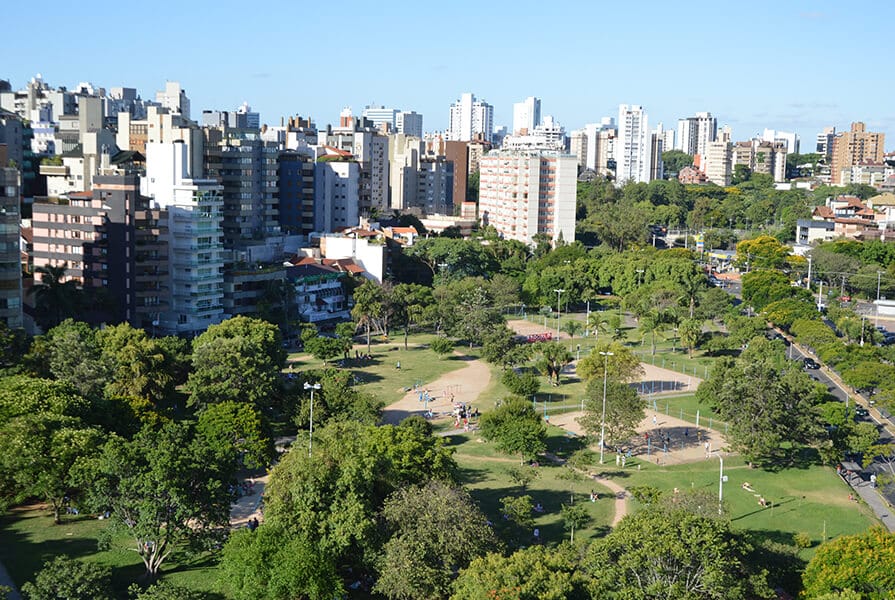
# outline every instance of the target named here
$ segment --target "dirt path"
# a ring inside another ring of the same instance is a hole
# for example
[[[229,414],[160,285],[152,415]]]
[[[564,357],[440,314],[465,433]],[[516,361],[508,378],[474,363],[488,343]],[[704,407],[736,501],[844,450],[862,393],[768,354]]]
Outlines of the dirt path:
[[[409,391],[399,400],[387,406],[383,413],[383,422],[387,424],[396,424],[408,416],[415,414],[424,415],[428,403],[428,409],[437,414],[450,413],[453,409],[453,402],[461,402],[468,405],[476,403],[480,394],[489,384],[491,375],[489,367],[483,361],[476,359],[466,359],[466,365],[460,369],[445,374],[433,381],[424,385],[421,389]],[[426,403],[421,397],[428,391],[430,400]],[[463,356],[456,352],[455,356]]]
[[[640,362],[644,372],[640,378],[638,391],[642,393],[658,395],[662,393],[694,393],[703,380],[699,377],[687,375],[679,372],[649,364],[645,362]]]
[[[230,518],[230,524],[231,528],[245,527],[250,519],[256,518],[260,521],[264,521],[261,509],[261,503],[265,487],[269,479],[269,473],[262,477],[248,478],[242,481],[252,483],[252,493],[249,495],[243,495],[237,501],[231,505]]]

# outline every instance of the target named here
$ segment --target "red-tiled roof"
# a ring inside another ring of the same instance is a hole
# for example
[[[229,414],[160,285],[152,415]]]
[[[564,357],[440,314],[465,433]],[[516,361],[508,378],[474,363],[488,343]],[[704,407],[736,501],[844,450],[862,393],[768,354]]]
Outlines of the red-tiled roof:
[[[834,216],[832,209],[826,206],[819,206],[815,208],[813,215],[823,218],[833,218]]]
[[[393,233],[410,233],[418,235],[417,230],[413,226],[409,227],[392,227]]]
[[[81,199],[93,199],[93,194],[89,191],[84,191],[80,192],[73,192],[68,194],[68,198]]]

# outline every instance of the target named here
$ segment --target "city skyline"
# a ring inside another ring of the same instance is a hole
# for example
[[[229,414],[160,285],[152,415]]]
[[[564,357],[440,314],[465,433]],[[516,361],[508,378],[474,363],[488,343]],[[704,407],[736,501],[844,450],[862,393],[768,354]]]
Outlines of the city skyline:
[[[527,32],[539,18],[535,11],[460,2],[448,13],[401,10],[410,3],[392,3],[387,11],[354,3],[304,6],[299,14],[285,2],[266,2],[252,7],[265,17],[239,31],[238,43],[210,37],[231,29],[241,8],[211,11],[204,3],[186,5],[162,2],[149,12],[131,5],[114,11],[85,13],[62,4],[51,7],[41,22],[44,30],[82,31],[75,48],[52,36],[35,45],[28,27],[13,28],[0,44],[9,60],[0,75],[18,89],[39,72],[50,85],[72,87],[84,80],[103,87],[130,86],[148,99],[168,81],[180,81],[196,109],[232,110],[247,101],[268,125],[291,115],[311,116],[319,124],[338,122],[339,111],[347,105],[359,116],[366,105],[380,104],[422,114],[426,131],[447,129],[450,105],[467,92],[494,106],[494,125],[512,127],[513,105],[531,95],[542,99],[541,115],[551,115],[569,131],[617,113],[619,103],[642,105],[653,123],[675,128],[677,120],[707,110],[733,129],[734,139],[747,139],[766,128],[798,132],[808,152],[817,133],[830,124],[846,131],[852,121],[865,121],[869,130],[895,134],[885,81],[868,78],[870,66],[891,7],[876,7],[873,19],[861,19],[861,36],[849,31],[848,43],[831,46],[843,24],[854,18],[851,7],[830,2],[796,2],[783,8],[768,1],[729,7],[703,1],[688,4],[685,13],[679,6],[647,1],[635,16],[623,6],[595,6],[577,1],[551,5],[555,22],[593,23],[593,32],[556,30],[556,35],[501,35],[499,44],[461,18],[473,9],[489,31]],[[405,37],[382,32],[419,30],[423,43],[408,46]],[[23,4],[8,8],[10,22],[27,22],[28,14]],[[326,80],[327,65],[340,73],[335,86]],[[295,76],[312,63],[319,77]],[[637,16],[639,30],[620,26]],[[133,18],[133,27],[121,26]]]

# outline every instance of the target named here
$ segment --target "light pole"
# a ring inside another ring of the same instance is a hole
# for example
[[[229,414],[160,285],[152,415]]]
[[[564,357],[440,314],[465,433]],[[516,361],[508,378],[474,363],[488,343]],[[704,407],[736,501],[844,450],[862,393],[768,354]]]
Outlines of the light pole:
[[[878,326],[879,309],[880,293],[881,277],[881,273],[879,270],[877,273],[878,282],[877,283],[877,291],[875,307],[876,307],[875,316],[875,326]]]
[[[561,294],[566,290],[563,289],[553,289],[557,294],[557,314],[558,312],[557,321],[557,339],[559,339],[560,335],[561,308],[560,299]]]
[[[605,428],[605,421],[606,405],[607,391],[608,369],[608,357],[614,355],[614,353],[602,351],[598,353],[604,357],[604,380],[602,406],[601,428],[600,447],[600,464],[603,464],[604,454]]]
[[[310,390],[311,393],[310,398],[310,417],[309,440],[308,456],[311,456],[312,447],[313,425],[314,391],[321,389],[320,383],[311,384],[305,381],[304,386],[304,390]]]
[[[638,274],[637,283],[638,287],[641,285],[642,281],[642,276],[645,272],[645,270],[643,269],[637,269],[636,272]]]
[[[723,510],[722,506],[723,500],[723,485],[725,477],[723,471],[723,458],[720,453],[720,451],[717,451],[716,455],[719,459],[720,463],[719,482],[719,507],[718,509],[719,515],[723,515]]]

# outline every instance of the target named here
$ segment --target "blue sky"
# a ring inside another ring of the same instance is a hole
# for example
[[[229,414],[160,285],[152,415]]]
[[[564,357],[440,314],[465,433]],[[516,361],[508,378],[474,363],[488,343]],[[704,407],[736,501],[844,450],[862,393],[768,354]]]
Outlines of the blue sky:
[[[372,102],[423,113],[426,131],[446,127],[449,104],[469,90],[495,106],[495,123],[511,125],[513,103],[531,94],[542,98],[542,114],[553,114],[569,131],[617,112],[618,103],[643,104],[652,122],[673,126],[677,119],[706,109],[731,126],[737,141],[768,127],[800,133],[803,152],[812,150],[816,133],[827,124],[846,130],[852,120],[864,120],[870,129],[887,133],[887,148],[895,147],[895,109],[892,105],[893,79],[886,76],[885,43],[895,11],[888,3],[785,0],[741,2],[693,0],[689,2],[657,1],[449,1],[234,2],[170,1],[109,3],[49,0],[38,11],[23,1],[4,7],[4,34],[0,39],[0,77],[19,89],[38,71],[49,84],[72,86],[83,80],[105,87],[128,85],[150,99],[166,80],[179,80],[191,98],[194,116],[203,109],[233,109],[247,100],[267,123],[278,124],[282,115],[311,115],[319,125],[337,121],[342,106],[351,106],[356,114]]]

